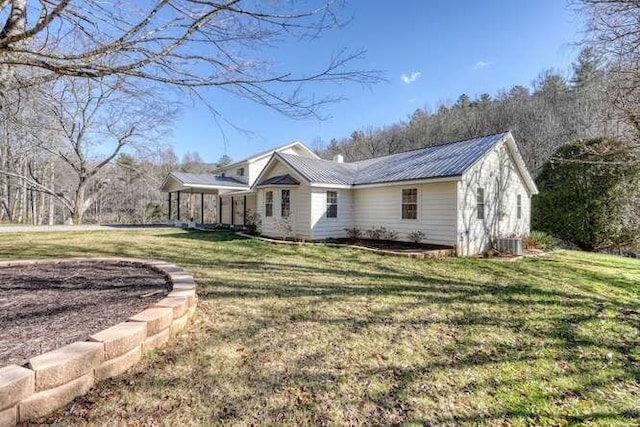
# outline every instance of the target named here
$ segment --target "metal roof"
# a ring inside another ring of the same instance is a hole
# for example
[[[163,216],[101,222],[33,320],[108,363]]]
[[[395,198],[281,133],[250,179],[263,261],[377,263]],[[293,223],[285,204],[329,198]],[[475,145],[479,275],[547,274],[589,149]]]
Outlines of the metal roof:
[[[180,172],[171,172],[171,175],[180,181],[183,185],[222,186],[245,187],[249,188],[247,184],[232,177],[224,177],[219,175],[207,174],[200,174]]]
[[[299,156],[277,153],[288,164],[312,183],[347,185],[358,185],[445,177],[460,176],[470,167],[506,136],[508,132],[496,134],[465,140],[447,143],[416,150],[361,161],[346,163],[306,158]]]
[[[345,185],[352,185],[357,171],[356,163],[343,163],[320,159],[313,159],[290,154],[276,153],[287,163],[301,175],[311,182],[318,183]]]
[[[256,186],[273,185],[299,185],[300,182],[288,174],[282,175],[272,177],[262,181]]]

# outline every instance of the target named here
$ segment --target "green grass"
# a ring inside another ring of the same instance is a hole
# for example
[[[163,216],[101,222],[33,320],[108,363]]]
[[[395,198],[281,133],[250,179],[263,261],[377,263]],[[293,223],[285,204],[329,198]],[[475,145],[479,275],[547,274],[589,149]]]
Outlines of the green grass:
[[[507,262],[482,259],[415,260],[381,256],[348,249],[273,244],[236,238],[231,234],[162,230],[0,235],[0,258],[20,258],[105,255],[161,258],[191,270],[199,286],[200,303],[194,320],[184,334],[121,377],[100,384],[87,395],[47,420],[76,424],[243,424],[381,424],[552,425],[577,424],[630,425],[640,423],[640,261],[578,252],[560,252],[546,257]]]

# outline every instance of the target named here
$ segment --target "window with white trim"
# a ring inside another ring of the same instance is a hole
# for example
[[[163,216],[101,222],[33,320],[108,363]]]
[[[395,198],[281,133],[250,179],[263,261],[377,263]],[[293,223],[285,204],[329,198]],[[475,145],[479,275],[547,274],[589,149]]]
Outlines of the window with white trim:
[[[286,189],[282,189],[284,190],[281,190],[281,217],[286,218],[288,218],[290,214],[290,190]]]
[[[244,176],[245,169],[243,168],[245,167],[242,167],[237,169],[236,174],[238,176]]]
[[[266,191],[265,194],[265,217],[272,217],[273,215],[273,191]]]
[[[477,219],[484,219],[485,215],[484,208],[485,208],[484,189],[482,188],[477,188]]]
[[[408,189],[402,189],[402,219],[417,219],[417,193],[418,195],[417,188],[412,188]]]
[[[521,219],[522,217],[522,197],[519,193],[517,196],[516,206],[517,214],[517,219]]]
[[[326,191],[326,218],[337,218],[338,214],[338,195],[337,191]]]

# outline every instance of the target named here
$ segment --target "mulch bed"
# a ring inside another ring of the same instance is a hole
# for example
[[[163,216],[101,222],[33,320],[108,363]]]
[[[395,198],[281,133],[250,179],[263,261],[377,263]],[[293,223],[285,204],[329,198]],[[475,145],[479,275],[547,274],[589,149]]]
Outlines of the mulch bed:
[[[399,241],[360,239],[355,240],[351,239],[344,238],[340,239],[331,239],[327,241],[331,243],[348,244],[360,246],[374,249],[389,250],[401,252],[422,252],[436,250],[451,249],[450,246],[428,244],[424,243],[419,243]]]
[[[79,261],[26,266],[0,267],[0,367],[10,364],[25,364],[27,359],[76,341],[85,341],[88,336],[126,320],[164,297],[171,289],[170,281],[162,274],[145,267],[122,262]]]

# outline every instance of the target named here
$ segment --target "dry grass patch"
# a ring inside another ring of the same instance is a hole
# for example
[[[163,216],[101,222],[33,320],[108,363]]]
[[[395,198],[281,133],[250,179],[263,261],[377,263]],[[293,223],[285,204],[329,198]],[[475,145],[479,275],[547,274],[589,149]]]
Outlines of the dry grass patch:
[[[0,252],[7,258],[92,255],[140,256],[166,259],[190,270],[198,283],[200,300],[197,315],[180,340],[151,356],[129,373],[100,385],[87,396],[45,421],[61,420],[64,424],[241,424],[425,424],[554,425],[570,423],[627,425],[640,422],[640,261],[571,251],[507,264],[480,259],[418,260],[384,257],[346,249],[284,245],[238,239],[230,234],[161,229],[137,231],[0,236]]]

